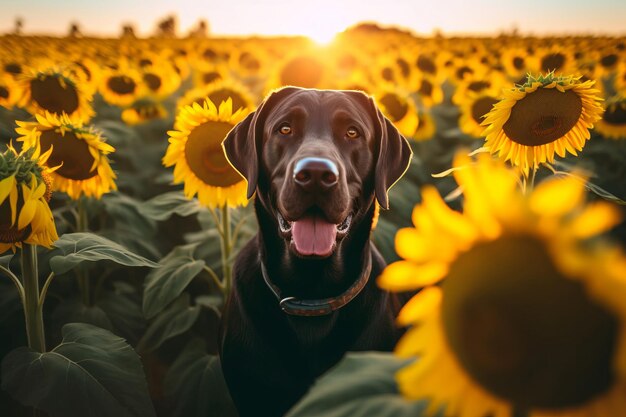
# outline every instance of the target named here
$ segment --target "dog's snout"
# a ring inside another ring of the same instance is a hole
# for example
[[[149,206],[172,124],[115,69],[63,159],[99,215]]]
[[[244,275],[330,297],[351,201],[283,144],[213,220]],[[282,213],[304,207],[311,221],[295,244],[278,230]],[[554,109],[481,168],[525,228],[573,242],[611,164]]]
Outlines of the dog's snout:
[[[307,157],[297,161],[294,168],[293,176],[295,183],[307,191],[325,191],[330,189],[338,184],[339,175],[339,171],[336,164],[330,160],[325,158]]]

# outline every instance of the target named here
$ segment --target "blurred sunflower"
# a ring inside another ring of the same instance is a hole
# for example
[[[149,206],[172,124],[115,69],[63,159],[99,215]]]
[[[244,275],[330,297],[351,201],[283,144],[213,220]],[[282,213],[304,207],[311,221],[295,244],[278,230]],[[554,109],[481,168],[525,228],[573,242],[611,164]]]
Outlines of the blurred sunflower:
[[[452,100],[457,106],[460,106],[468,100],[472,100],[476,95],[481,94],[496,96],[498,96],[505,84],[505,80],[500,72],[492,71],[486,77],[476,78],[472,76],[468,77],[457,85]]]
[[[281,64],[277,65],[273,75],[266,84],[265,91],[268,92],[283,86],[294,86],[306,88],[319,88],[321,89],[333,87],[333,79],[331,70],[324,59],[317,54],[306,52],[291,56],[284,60]]]
[[[241,77],[249,77],[261,75],[266,67],[268,59],[264,50],[260,45],[255,45],[250,43],[234,50],[235,53],[231,56],[229,66],[235,73]]]
[[[605,104],[605,110],[601,120],[597,121],[595,127],[596,131],[605,137],[613,139],[626,139],[626,98],[620,96],[616,96],[608,100]]]
[[[89,121],[94,114],[91,104],[92,93],[84,89],[68,72],[53,67],[40,70],[32,70],[26,71],[21,79],[21,86],[23,93],[19,106],[26,108],[32,114],[48,112],[57,115],[65,114],[71,119],[76,120]]]
[[[412,137],[417,130],[419,121],[418,116],[417,107],[415,103],[408,93],[391,87],[384,87],[382,90],[374,94],[377,103],[384,115],[389,118],[402,134],[407,137]]]
[[[434,119],[432,115],[429,111],[418,111],[418,126],[414,134],[410,138],[416,141],[422,141],[429,140],[433,138],[436,132],[436,125]]]
[[[51,193],[47,170],[41,166],[49,155],[45,154],[40,156],[37,150],[31,149],[18,153],[10,144],[6,151],[0,154],[0,254],[10,249],[14,251],[24,243],[40,245],[50,248],[58,238],[53,215],[48,205]]]
[[[127,106],[133,103],[139,97],[143,96],[145,91],[145,87],[142,81],[142,77],[140,72],[132,67],[127,63],[122,63],[115,68],[111,68],[105,71],[100,81],[100,85],[99,89],[100,93],[106,102],[113,105],[122,106]]]
[[[19,102],[22,95],[22,91],[18,83],[11,76],[3,73],[0,77],[0,107],[4,107],[8,109],[11,109]]]
[[[492,93],[487,92],[487,93],[470,94],[460,105],[461,114],[459,120],[459,127],[463,133],[464,133],[475,138],[479,138],[483,137],[484,127],[480,124],[485,120],[484,118],[492,109],[495,104],[499,102],[498,96]]]
[[[169,132],[169,144],[162,163],[167,167],[174,166],[174,183],[184,183],[184,192],[186,197],[191,199],[197,194],[200,203],[211,208],[242,205],[247,205],[246,191],[247,186],[245,181],[229,163],[224,154],[221,144],[231,129],[245,117],[246,113],[242,108],[232,113],[232,100],[228,99],[217,107],[207,99],[202,106],[197,103],[184,107],[177,116],[174,130]]]
[[[482,123],[486,128],[482,135],[486,137],[485,145],[492,154],[497,154],[502,158],[520,167],[525,174],[545,162],[553,162],[556,154],[562,157],[568,152],[576,156],[590,137],[589,129],[600,119],[603,110],[596,90],[592,88],[594,81],[581,82],[580,77],[576,78],[569,76],[555,76],[553,72],[546,75],[530,76],[527,83],[516,88],[503,90],[503,99],[494,106]]]
[[[500,61],[504,69],[507,76],[513,81],[519,80],[523,76],[538,66],[538,65],[535,61],[533,56],[528,54],[528,51],[524,48],[517,47],[519,48],[506,48],[502,51],[502,55]]]
[[[164,119],[168,115],[167,111],[161,103],[151,98],[146,97],[139,99],[134,102],[127,108],[122,111],[121,117],[124,122],[129,125],[136,125],[148,122],[154,120]]]
[[[440,104],[443,100],[443,91],[440,85],[435,78],[430,77],[426,76],[420,76],[416,83],[416,92],[420,99],[422,104],[427,107],[431,107],[435,105]]]
[[[535,71],[546,73],[551,72],[560,74],[572,72],[575,67],[575,59],[570,51],[563,47],[555,47],[538,49],[535,54],[537,67]]]
[[[623,60],[621,56],[618,51],[613,48],[608,48],[599,52],[595,60],[601,74],[607,76],[616,71],[619,65]]]
[[[206,86],[193,89],[188,91],[178,102],[178,109],[196,103],[202,106],[207,99],[218,105],[230,98],[232,101],[232,109],[235,110],[250,108],[255,105],[255,101],[246,86],[233,80],[226,81],[216,81]]]
[[[16,131],[20,136],[17,140],[23,143],[24,150],[34,148],[46,153],[50,152],[45,165],[56,169],[50,174],[54,191],[66,192],[73,200],[83,196],[99,198],[104,194],[117,189],[115,182],[116,175],[111,168],[107,155],[114,152],[114,148],[103,140],[99,133],[89,127],[85,127],[82,122],[69,119],[66,115],[57,116],[47,112],[42,115],[36,115],[36,121],[28,122],[16,121],[18,127]]]
[[[204,87],[215,82],[224,80],[229,78],[228,74],[229,70],[222,64],[208,64],[202,61],[200,63],[195,65],[192,72],[193,76],[193,83],[195,87]]]
[[[181,80],[179,76],[167,62],[161,62],[157,65],[153,66],[151,65],[142,67],[141,74],[143,84],[148,95],[159,100],[165,99],[177,90],[181,83]]]
[[[378,279],[380,286],[391,291],[406,291],[425,287],[402,310],[398,318],[400,325],[413,325],[396,346],[396,355],[420,358],[399,372],[396,377],[401,391],[409,399],[426,399],[430,401],[426,414],[460,417],[513,417],[513,407],[530,411],[530,417],[583,417],[616,416],[626,409],[626,266],[626,258],[620,249],[598,240],[597,236],[620,222],[619,210],[605,201],[584,205],[584,182],[574,178],[552,178],[543,182],[528,196],[519,191],[516,175],[500,162],[484,154],[473,166],[467,156],[456,155],[454,175],[464,194],[464,212],[450,210],[434,187],[423,188],[421,205],[415,207],[413,215],[414,228],[401,229],[396,236],[396,250],[403,260],[390,264]]]
[[[24,71],[24,67],[23,64],[13,59],[9,60],[3,60],[2,68],[3,72],[10,75],[15,78],[19,77]]]

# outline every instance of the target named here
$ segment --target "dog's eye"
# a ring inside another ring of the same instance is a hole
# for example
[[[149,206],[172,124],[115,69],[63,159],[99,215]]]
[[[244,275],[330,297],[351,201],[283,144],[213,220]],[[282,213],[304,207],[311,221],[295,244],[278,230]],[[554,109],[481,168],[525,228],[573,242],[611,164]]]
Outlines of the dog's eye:
[[[360,135],[359,131],[354,127],[350,127],[346,132],[346,136],[351,139],[355,139],[359,137]]]
[[[282,123],[284,124],[281,124],[278,130],[280,133],[284,135],[288,135],[292,133],[292,129],[290,125],[286,123]]]

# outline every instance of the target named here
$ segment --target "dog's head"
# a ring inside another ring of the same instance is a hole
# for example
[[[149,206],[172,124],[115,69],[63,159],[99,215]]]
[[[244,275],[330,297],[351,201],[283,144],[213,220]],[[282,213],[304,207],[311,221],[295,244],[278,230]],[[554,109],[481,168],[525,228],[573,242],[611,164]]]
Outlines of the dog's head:
[[[373,204],[374,196],[382,208],[388,208],[388,190],[404,173],[408,167],[411,156],[410,146],[388,119],[384,117],[371,98],[357,91],[314,90],[291,87],[286,87],[269,95],[257,109],[231,130],[223,143],[226,156],[234,167],[248,182],[248,199],[258,190],[258,198],[274,220],[276,229],[292,252],[301,257],[325,258],[332,254],[355,222],[361,221]]]

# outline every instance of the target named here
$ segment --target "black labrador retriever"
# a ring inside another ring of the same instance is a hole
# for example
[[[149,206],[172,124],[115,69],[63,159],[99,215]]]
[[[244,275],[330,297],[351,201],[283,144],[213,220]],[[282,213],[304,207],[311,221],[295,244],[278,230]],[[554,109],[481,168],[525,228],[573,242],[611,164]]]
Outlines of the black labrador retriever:
[[[282,416],[309,388],[316,378],[339,361],[347,351],[372,350],[390,351],[400,335],[393,321],[400,306],[393,296],[380,290],[374,281],[386,264],[370,239],[376,199],[383,208],[388,208],[388,190],[407,170],[412,153],[409,144],[383,115],[369,96],[357,91],[316,90],[287,87],[270,94],[259,108],[230,131],[223,144],[228,161],[247,179],[249,199],[256,191],[255,206],[260,231],[238,254],[234,267],[234,285],[223,315],[221,349],[222,368],[232,397],[241,416]]]

